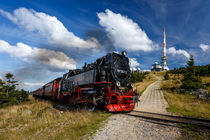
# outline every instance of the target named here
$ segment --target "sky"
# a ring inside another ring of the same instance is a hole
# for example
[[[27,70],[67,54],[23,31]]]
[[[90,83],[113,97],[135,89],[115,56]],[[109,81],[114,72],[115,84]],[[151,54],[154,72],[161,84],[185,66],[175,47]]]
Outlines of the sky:
[[[209,64],[210,56],[210,1],[204,0],[131,0],[50,0],[7,0],[0,3],[0,78],[4,79],[5,73],[10,72],[15,75],[15,79],[20,82],[19,88],[23,88],[27,90],[33,90],[55,78],[60,77],[70,69],[81,68],[85,62],[90,63],[110,52],[119,52],[126,50],[130,61],[130,65],[132,69],[140,68],[142,70],[149,70],[154,62],[160,62],[160,58],[163,54],[163,31],[165,26],[166,32],[166,41],[168,61],[169,68],[171,69],[185,66],[187,61],[192,54],[196,65],[204,65]]]

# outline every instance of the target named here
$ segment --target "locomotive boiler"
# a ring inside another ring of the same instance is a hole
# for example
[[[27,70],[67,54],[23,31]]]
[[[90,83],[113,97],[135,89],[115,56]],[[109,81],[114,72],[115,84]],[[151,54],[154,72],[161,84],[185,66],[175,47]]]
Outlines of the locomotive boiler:
[[[85,64],[82,69],[69,70],[69,72],[63,75],[63,77],[55,79],[34,92],[33,93],[34,95],[43,96],[49,96],[52,98],[64,101],[73,106],[76,105],[88,105],[86,106],[92,105],[106,110],[110,112],[119,112],[117,111],[129,112],[133,110],[138,99],[137,94],[133,90],[133,83],[130,83],[130,77],[131,73],[129,64],[129,60],[126,56],[126,52],[124,50],[121,54],[114,53],[109,53],[105,56],[97,59],[94,63],[89,64]]]

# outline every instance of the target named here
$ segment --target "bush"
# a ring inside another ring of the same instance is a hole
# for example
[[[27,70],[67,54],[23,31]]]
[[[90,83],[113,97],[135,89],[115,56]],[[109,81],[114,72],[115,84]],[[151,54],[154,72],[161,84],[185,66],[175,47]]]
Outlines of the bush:
[[[143,80],[149,72],[131,72],[131,82],[135,83],[138,82],[142,82]]]
[[[203,88],[202,82],[200,76],[197,76],[190,72],[184,74],[184,79],[182,81],[182,88],[186,89],[186,90],[190,91],[198,89]]]
[[[170,78],[168,72],[166,72],[164,76],[164,80],[169,80]]]

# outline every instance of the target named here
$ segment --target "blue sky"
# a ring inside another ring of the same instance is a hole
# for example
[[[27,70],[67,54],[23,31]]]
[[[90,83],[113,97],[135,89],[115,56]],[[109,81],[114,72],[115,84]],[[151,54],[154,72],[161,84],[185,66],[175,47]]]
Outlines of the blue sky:
[[[0,3],[0,76],[2,77],[7,72],[12,72],[21,83],[20,87],[30,90],[36,88],[42,84],[59,76],[68,71],[68,69],[79,68],[86,62],[90,63],[109,52],[126,50],[134,68],[140,68],[144,70],[150,69],[153,63],[156,61],[160,62],[160,57],[162,54],[163,30],[165,25],[166,31],[167,52],[169,68],[184,66],[191,53],[194,57],[197,65],[209,64],[210,54],[210,1],[202,0],[175,0],[171,1],[163,0],[90,0],[18,0],[8,0]]]

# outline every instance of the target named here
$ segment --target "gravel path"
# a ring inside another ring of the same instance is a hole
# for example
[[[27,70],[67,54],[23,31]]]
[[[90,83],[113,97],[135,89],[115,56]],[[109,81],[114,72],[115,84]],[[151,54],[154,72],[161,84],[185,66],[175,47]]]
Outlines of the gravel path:
[[[97,133],[89,139],[100,140],[172,140],[177,139],[180,137],[181,133],[180,134],[180,129],[177,125],[155,121],[150,120],[131,116],[129,114],[117,114],[110,117],[107,124],[104,127],[97,131]],[[148,87],[142,95],[138,104],[138,105],[135,110],[142,111],[159,113],[163,113],[167,114],[166,108],[168,105],[163,96],[163,94],[161,90],[160,89],[160,78],[159,80],[153,83],[149,86]]]
[[[166,109],[168,106],[168,104],[164,98],[164,96],[161,90],[160,89],[160,84],[161,80],[159,78],[159,80],[153,83],[147,87],[147,88],[141,96],[140,99],[140,103],[139,101],[135,109],[135,110],[140,111],[151,112],[155,113],[159,113],[168,114],[168,111],[167,113]]]

